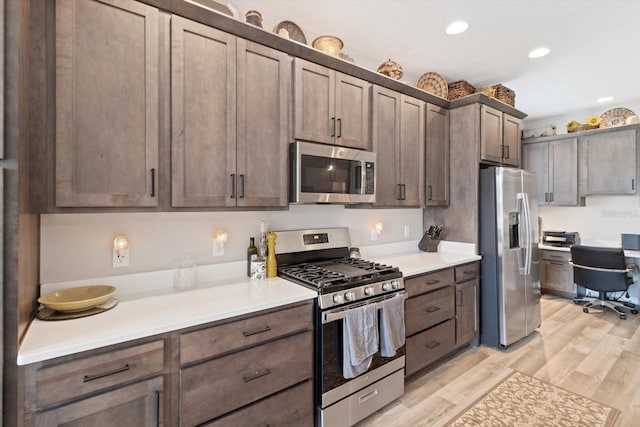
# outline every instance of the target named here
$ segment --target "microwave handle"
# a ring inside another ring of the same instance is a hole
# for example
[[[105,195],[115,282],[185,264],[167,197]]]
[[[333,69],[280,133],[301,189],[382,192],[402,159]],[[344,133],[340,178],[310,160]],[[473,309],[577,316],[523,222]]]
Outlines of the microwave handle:
[[[363,169],[361,165],[357,165],[356,167],[355,165],[355,189],[358,194],[362,193],[363,192],[363,188],[362,183],[363,181],[362,177],[363,173]]]

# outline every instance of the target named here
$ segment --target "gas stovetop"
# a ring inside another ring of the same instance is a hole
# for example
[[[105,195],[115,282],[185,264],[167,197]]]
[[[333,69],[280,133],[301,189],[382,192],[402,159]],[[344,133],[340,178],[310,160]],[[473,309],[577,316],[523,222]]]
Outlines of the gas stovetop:
[[[276,232],[276,255],[279,276],[318,291],[319,308],[323,309],[403,290],[405,285],[399,268],[348,256],[350,241],[348,229],[344,228],[297,230]]]
[[[403,277],[398,268],[356,258],[341,258],[327,261],[311,262],[282,266],[278,269],[281,276],[294,279],[300,283],[318,289],[320,293],[331,292],[395,278]]]

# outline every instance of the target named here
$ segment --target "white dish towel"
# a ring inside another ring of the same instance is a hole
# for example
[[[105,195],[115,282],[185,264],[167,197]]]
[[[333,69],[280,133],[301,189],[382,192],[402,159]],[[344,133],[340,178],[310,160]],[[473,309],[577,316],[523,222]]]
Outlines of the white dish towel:
[[[370,304],[345,311],[343,327],[343,359],[342,361],[344,378],[353,378],[367,371],[371,363],[372,357],[379,349],[378,316],[378,309],[376,304]]]
[[[380,319],[380,341],[381,355],[384,357],[390,357],[395,356],[396,350],[405,344],[405,324],[404,320],[405,300],[404,295],[397,295],[393,297],[382,302],[382,307]]]

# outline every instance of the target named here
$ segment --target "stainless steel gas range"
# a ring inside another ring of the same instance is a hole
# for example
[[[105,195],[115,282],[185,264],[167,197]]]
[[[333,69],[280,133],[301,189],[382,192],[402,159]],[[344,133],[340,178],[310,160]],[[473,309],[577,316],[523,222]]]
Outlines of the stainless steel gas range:
[[[370,358],[370,363],[364,371],[355,375],[345,365],[354,351],[348,349],[353,341],[366,337],[355,336],[353,327],[348,330],[347,319],[358,311],[367,310],[375,315],[375,321],[387,324],[382,318],[389,304],[397,303],[404,314],[404,281],[399,268],[349,257],[350,238],[348,228],[282,231],[277,232],[276,255],[279,276],[318,291],[315,314],[315,387],[316,425],[331,427],[349,427],[404,394],[405,347],[404,342],[404,317],[402,316],[402,328],[392,328],[395,334],[401,333],[401,343],[392,354],[378,349]],[[380,349],[385,337],[389,338],[388,329],[384,333],[380,332]]]

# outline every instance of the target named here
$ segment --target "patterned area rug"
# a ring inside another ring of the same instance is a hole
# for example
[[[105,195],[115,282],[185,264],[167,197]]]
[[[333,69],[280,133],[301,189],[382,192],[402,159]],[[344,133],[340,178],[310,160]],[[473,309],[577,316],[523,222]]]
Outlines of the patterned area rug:
[[[518,372],[514,372],[501,383],[497,385],[458,416],[447,426],[510,426],[544,427],[559,426],[596,426],[609,427],[613,425],[620,411]]]

